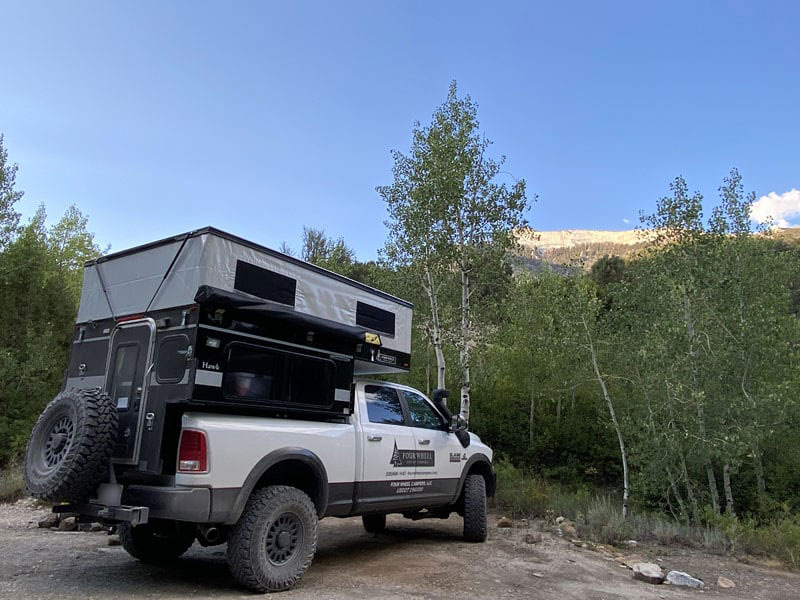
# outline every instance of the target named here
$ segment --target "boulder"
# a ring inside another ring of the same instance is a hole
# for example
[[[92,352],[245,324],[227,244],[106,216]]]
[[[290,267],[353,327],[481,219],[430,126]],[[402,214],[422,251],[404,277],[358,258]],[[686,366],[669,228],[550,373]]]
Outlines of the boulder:
[[[76,517],[67,517],[62,519],[58,525],[58,531],[64,531],[71,532],[77,530],[78,526]]]
[[[660,566],[654,563],[639,562],[633,565],[633,577],[638,580],[653,584],[659,584],[663,583],[665,576]]]
[[[525,543],[530,544],[534,544],[542,542],[542,534],[538,532],[527,533],[524,539]]]
[[[513,524],[512,520],[504,516],[498,520],[497,527],[500,528],[510,528],[514,525]]]
[[[38,522],[38,528],[47,528],[56,527],[59,523],[59,515],[56,513],[49,513],[41,518]]]
[[[98,532],[105,531],[106,527],[102,524],[98,522],[93,522],[90,527],[90,531],[93,532]]]
[[[110,546],[117,546],[121,545],[121,542],[118,535],[109,535],[107,539],[107,545]]]
[[[563,535],[569,538],[576,538],[578,535],[576,527],[573,521],[565,520],[560,524],[559,528]]]
[[[697,589],[703,588],[704,584],[702,580],[696,578],[684,572],[676,571],[670,571],[667,575],[665,580],[670,584],[674,585],[691,587]]]
[[[555,521],[557,525],[559,525],[565,521],[565,517],[561,516],[558,516]]]
[[[732,589],[736,587],[735,583],[730,579],[723,576],[719,576],[717,583],[718,587],[725,589]]]

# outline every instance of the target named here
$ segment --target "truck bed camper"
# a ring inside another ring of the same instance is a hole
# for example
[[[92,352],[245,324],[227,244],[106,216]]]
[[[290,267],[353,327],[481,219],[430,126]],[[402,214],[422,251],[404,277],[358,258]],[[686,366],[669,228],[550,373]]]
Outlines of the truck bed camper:
[[[163,436],[165,429],[180,427],[180,417],[186,409],[298,416],[309,419],[345,418],[352,410],[351,391],[353,376],[403,372],[409,370],[412,308],[408,302],[316,266],[209,227],[102,257],[87,263],[65,388],[104,388],[118,408],[119,422],[113,462],[145,473],[160,474],[174,470],[174,436]]]

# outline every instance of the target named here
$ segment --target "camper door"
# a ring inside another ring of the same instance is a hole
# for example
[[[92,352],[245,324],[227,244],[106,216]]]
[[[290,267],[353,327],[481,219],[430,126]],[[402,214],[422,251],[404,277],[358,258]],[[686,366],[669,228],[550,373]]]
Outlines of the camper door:
[[[147,387],[145,383],[152,367],[153,344],[156,326],[152,318],[129,321],[118,324],[112,332],[106,381],[106,392],[116,404],[119,420],[117,440],[113,455],[114,462],[124,464],[136,464],[138,460],[142,431],[147,411]]]

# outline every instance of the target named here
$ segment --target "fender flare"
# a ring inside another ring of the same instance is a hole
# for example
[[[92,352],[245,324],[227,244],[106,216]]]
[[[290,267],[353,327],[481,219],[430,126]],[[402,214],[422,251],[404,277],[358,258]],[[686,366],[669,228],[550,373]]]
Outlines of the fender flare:
[[[234,524],[240,517],[251,494],[262,477],[273,467],[283,462],[290,461],[299,461],[310,468],[318,483],[318,493],[311,499],[315,506],[320,517],[324,514],[328,503],[328,479],[324,465],[318,456],[309,450],[297,447],[287,447],[272,451],[257,462],[248,475],[239,491],[230,513],[225,524]]]
[[[458,483],[455,495],[451,503],[455,504],[461,496],[466,478],[475,465],[480,465],[481,471],[488,472],[487,491],[487,496],[491,497],[494,496],[496,485],[496,476],[490,459],[482,453],[478,453],[471,456],[465,464]]]

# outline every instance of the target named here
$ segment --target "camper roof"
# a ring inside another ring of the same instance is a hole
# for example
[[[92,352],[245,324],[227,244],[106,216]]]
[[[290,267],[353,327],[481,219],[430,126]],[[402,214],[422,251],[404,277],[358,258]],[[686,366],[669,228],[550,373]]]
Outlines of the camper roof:
[[[181,241],[188,238],[209,234],[224,238],[266,254],[278,257],[285,261],[293,263],[308,269],[323,273],[328,276],[342,281],[411,308],[413,304],[408,301],[392,295],[378,289],[329,270],[289,255],[250,241],[211,226],[207,226],[202,228],[179,234],[105,255],[85,262],[84,267],[90,266],[110,260],[134,254],[153,248]]]

